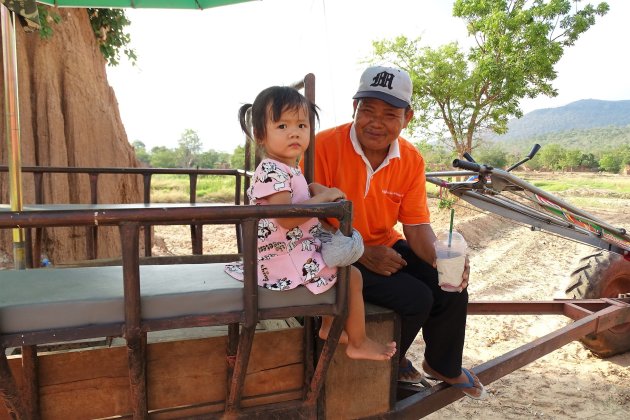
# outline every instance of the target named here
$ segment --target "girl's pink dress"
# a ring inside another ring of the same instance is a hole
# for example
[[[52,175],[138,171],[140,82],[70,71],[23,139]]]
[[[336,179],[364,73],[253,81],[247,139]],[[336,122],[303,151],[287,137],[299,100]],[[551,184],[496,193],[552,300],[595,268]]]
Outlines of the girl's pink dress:
[[[337,268],[325,266],[320,251],[321,243],[314,235],[321,227],[317,218],[311,218],[307,222],[289,229],[284,228],[274,219],[260,219],[258,226],[258,285],[273,290],[289,290],[304,284],[312,293],[318,294],[330,289],[337,280]],[[300,203],[310,198],[307,182],[298,167],[291,167],[283,163],[270,159],[264,159],[255,171],[253,182],[247,193],[252,204],[265,205],[269,196],[282,191],[291,192],[291,203]],[[237,280],[243,280],[243,262],[226,263],[225,271]]]

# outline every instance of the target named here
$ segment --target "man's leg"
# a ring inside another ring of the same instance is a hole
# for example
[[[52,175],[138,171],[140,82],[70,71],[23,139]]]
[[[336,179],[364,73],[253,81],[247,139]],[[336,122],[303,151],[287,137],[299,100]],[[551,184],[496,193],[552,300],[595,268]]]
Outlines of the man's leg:
[[[356,267],[361,271],[363,278],[363,294],[365,301],[394,310],[401,318],[401,339],[398,345],[400,360],[404,358],[407,351],[415,339],[420,329],[430,315],[433,300],[431,290],[424,284],[409,274],[400,271],[390,276],[381,276],[369,270],[363,265],[356,263]]]
[[[393,248],[409,263],[401,270],[417,279],[429,289],[432,296],[432,304],[429,316],[424,320],[422,327],[425,344],[425,360],[434,370],[447,377],[458,377],[461,373],[463,346],[464,346],[468,296],[466,289],[460,293],[443,291],[438,284],[437,270],[416,256],[405,241],[398,241]]]

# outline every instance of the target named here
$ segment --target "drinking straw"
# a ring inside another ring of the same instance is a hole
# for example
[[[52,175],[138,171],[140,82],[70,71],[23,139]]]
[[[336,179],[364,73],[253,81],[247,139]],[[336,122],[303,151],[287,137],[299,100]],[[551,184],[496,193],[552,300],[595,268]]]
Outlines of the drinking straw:
[[[450,221],[449,232],[448,241],[448,245],[449,249],[451,247],[452,237],[453,228],[454,212],[454,208],[451,208]]]

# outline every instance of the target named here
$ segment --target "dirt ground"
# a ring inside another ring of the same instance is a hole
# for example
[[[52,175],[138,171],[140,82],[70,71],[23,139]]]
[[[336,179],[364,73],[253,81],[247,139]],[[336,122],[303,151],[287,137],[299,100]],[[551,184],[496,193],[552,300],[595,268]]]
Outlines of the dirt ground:
[[[468,418],[491,419],[630,419],[630,352],[604,360],[595,357],[578,342],[574,342],[486,386],[490,398],[484,402],[464,398],[430,415],[430,419],[461,419]],[[470,246],[471,278],[469,289],[471,301],[494,300],[550,300],[556,297],[562,297],[570,272],[575,268],[580,257],[587,254],[592,248],[565,239],[529,229],[470,208],[456,206],[455,228],[463,234]],[[464,366],[474,367],[558,329],[570,322],[568,318],[553,315],[503,316],[478,315],[469,317],[464,355]],[[156,226],[157,245],[153,248],[156,254],[190,253],[189,234],[184,227]],[[205,227],[204,234],[204,252],[225,253],[235,252],[234,232],[231,227]],[[613,224],[630,228],[630,200],[617,200],[605,211],[589,210],[594,214]],[[448,227],[448,211],[438,211],[433,202],[433,224],[436,231]],[[421,363],[424,344],[420,335],[408,354],[418,367]]]

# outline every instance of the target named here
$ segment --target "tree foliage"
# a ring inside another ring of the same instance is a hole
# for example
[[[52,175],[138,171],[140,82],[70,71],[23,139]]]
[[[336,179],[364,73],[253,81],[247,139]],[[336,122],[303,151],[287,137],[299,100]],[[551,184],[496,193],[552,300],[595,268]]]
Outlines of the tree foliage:
[[[132,148],[133,146],[136,156],[136,158],[143,164],[147,166],[151,165],[150,164],[150,156],[148,152],[146,151],[146,147],[144,143],[138,140],[137,140],[132,143]]]
[[[466,21],[469,34],[475,38],[475,45],[466,53],[454,42],[435,48],[420,46],[420,38],[411,41],[402,35],[392,40],[373,41],[373,62],[383,61],[389,62],[407,71],[412,78],[414,94],[412,105],[417,115],[409,128],[420,135],[449,140],[450,145],[460,156],[478,146],[478,133],[482,130],[490,130],[499,134],[505,132],[510,118],[523,116],[518,102],[525,97],[533,98],[539,95],[556,96],[558,92],[551,86],[557,75],[554,67],[561,58],[565,48],[572,46],[578,38],[594,24],[596,17],[607,13],[610,7],[604,2],[595,7],[589,4],[578,10],[579,0],[511,0],[455,0],[453,15]]]
[[[87,9],[91,25],[98,43],[101,52],[107,61],[109,65],[114,66],[118,64],[122,53],[129,59],[131,63],[135,64],[137,57],[134,49],[129,47],[130,41],[130,35],[126,32],[126,28],[130,23],[122,9],[110,9],[95,8],[91,9]]]
[[[190,168],[198,165],[199,156],[202,149],[202,142],[197,132],[191,129],[186,129],[182,134],[178,142],[178,151],[180,167],[186,168]]]
[[[122,54],[126,55],[132,64],[135,64],[137,59],[135,49],[130,47],[131,39],[125,28],[131,23],[126,16],[124,10],[118,9],[88,8],[87,11],[92,29],[99,46],[99,49],[110,66],[114,66],[118,64]],[[63,20],[54,8],[38,5],[39,21],[40,25],[39,34],[42,39],[47,39],[54,35],[53,24],[58,24]]]

